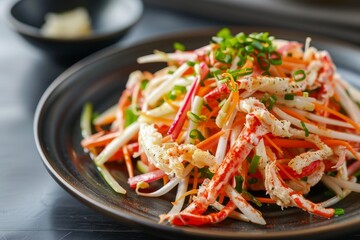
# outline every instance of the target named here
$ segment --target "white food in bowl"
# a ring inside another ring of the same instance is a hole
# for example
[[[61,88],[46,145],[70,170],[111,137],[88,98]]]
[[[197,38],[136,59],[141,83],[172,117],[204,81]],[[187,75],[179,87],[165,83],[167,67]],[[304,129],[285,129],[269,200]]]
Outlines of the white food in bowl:
[[[91,22],[90,17],[87,10],[83,7],[79,7],[72,10],[61,13],[50,13],[46,14],[45,19],[45,24],[42,26],[41,31],[42,34],[47,37],[58,38],[64,38],[68,39],[85,37],[90,35],[92,31],[91,28]]]

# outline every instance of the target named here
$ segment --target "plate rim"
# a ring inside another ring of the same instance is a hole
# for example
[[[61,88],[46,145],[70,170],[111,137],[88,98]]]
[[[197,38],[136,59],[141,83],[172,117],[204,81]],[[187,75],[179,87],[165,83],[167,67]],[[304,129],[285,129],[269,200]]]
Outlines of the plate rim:
[[[346,221],[338,222],[329,225],[319,226],[315,228],[291,230],[271,232],[267,231],[239,232],[214,231],[210,232],[203,228],[174,227],[168,224],[161,224],[132,213],[124,214],[123,212],[115,211],[112,208],[98,202],[94,199],[90,198],[67,182],[57,171],[51,164],[51,160],[47,158],[40,137],[41,128],[40,124],[44,107],[54,91],[70,77],[77,72],[89,66],[128,49],[134,49],[149,44],[160,41],[176,40],[177,37],[208,36],[217,32],[222,27],[216,26],[197,29],[178,31],[167,35],[163,35],[150,38],[131,44],[126,44],[123,46],[112,46],[91,55],[76,63],[67,69],[54,80],[45,91],[38,102],[34,115],[33,128],[36,147],[43,163],[49,173],[60,186],[78,200],[93,209],[123,223],[129,224],[135,227],[139,227],[146,232],[158,235],[158,233],[150,232],[155,229],[159,230],[163,233],[172,233],[176,235],[197,237],[211,239],[223,238],[230,239],[254,239],[261,238],[268,239],[297,237],[301,236],[306,237],[312,237],[319,234],[324,234],[324,236],[335,236],[341,235],[335,231],[341,229],[343,233],[349,233],[357,231],[353,228],[360,223],[360,219],[351,219]],[[325,37],[312,34],[307,34],[315,37],[320,41],[324,41],[335,44],[340,44],[345,47],[354,49],[360,52],[360,47],[340,40],[333,40]],[[246,26],[229,26],[230,29],[242,29],[248,31],[266,27]],[[265,28],[267,29],[274,30],[286,33],[287,32],[304,35],[305,32],[276,28]]]

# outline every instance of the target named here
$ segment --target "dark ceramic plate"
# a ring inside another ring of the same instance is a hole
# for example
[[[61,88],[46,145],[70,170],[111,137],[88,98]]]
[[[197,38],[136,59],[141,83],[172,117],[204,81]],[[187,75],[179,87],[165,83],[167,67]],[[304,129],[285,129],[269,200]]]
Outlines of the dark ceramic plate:
[[[125,169],[114,169],[113,172],[120,184],[129,190],[126,196],[113,192],[100,177],[91,160],[83,151],[79,143],[81,139],[79,127],[80,115],[84,103],[89,101],[93,103],[96,111],[101,111],[116,103],[130,72],[137,69],[153,71],[164,65],[158,64],[148,64],[140,65],[136,63],[137,57],[152,53],[155,48],[165,51],[172,51],[173,42],[178,41],[184,43],[189,49],[201,46],[208,43],[211,36],[217,33],[218,29],[206,29],[201,31],[181,33],[157,39],[122,49],[107,49],[88,58],[75,65],[58,77],[45,93],[40,101],[36,113],[34,127],[37,146],[46,168],[59,184],[75,197],[87,205],[111,217],[126,223],[138,226],[152,233],[174,238],[180,238],[186,236],[205,238],[238,239],[253,239],[257,238],[274,239],[294,237],[305,238],[323,238],[355,231],[360,223],[360,207],[359,194],[353,193],[335,206],[345,209],[346,214],[329,220],[314,216],[294,208],[283,210],[266,206],[262,210],[268,224],[264,226],[234,221],[229,219],[217,225],[201,227],[175,227],[165,224],[158,224],[159,215],[168,211],[171,207],[170,201],[174,200],[174,193],[170,193],[163,197],[151,199],[139,197],[128,187]],[[318,37],[313,37],[313,44],[320,49],[327,49],[332,55],[340,71],[346,79],[359,87],[360,71],[360,49],[344,43],[334,42]],[[307,34],[273,29],[255,28],[241,28],[233,31],[255,32],[267,31],[280,38],[304,41]]]

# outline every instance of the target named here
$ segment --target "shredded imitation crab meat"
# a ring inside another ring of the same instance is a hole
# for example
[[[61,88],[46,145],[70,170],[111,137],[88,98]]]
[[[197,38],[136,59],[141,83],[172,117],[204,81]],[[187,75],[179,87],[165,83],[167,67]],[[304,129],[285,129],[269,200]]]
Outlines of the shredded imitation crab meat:
[[[139,57],[138,62],[144,64],[151,62],[166,62],[168,66],[156,72],[138,71],[131,74],[125,89],[116,104],[94,118],[92,112],[91,104],[86,104],[80,121],[84,138],[81,144],[86,151],[90,152],[97,167],[104,178],[115,191],[125,194],[130,188],[143,197],[160,197],[176,187],[177,193],[167,212],[160,216],[160,222],[166,221],[175,225],[195,225],[214,224],[228,218],[264,225],[266,220],[261,212],[261,204],[276,204],[281,208],[296,207],[315,215],[326,218],[344,214],[344,209],[330,207],[354,191],[360,192],[360,187],[355,178],[359,172],[360,120],[359,93],[341,78],[328,52],[310,46],[310,39],[306,39],[305,49],[300,42],[278,40],[266,33],[240,33],[233,35],[229,29],[223,29],[212,38],[210,44],[194,50],[188,50],[180,43],[174,44],[176,50],[170,54],[158,51],[151,55]],[[121,186],[109,168],[115,164],[124,164],[127,169],[129,186]],[[312,187],[320,184],[324,190],[315,194],[323,196],[323,202],[311,202]],[[333,195],[329,198],[323,193],[330,190]]]

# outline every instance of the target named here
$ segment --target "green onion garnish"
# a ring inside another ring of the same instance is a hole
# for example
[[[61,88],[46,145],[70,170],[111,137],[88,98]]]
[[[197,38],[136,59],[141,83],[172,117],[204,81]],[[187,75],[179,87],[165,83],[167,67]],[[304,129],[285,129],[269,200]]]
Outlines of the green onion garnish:
[[[305,80],[306,78],[306,74],[304,70],[300,69],[301,70],[296,70],[292,75],[292,76],[295,81],[295,82],[299,82]]]
[[[187,64],[188,66],[193,67],[194,67],[196,63],[192,61],[188,61]]]
[[[231,32],[229,28],[224,28],[222,29],[217,33],[217,37],[223,38],[227,38],[232,37],[232,36]]]
[[[183,94],[184,94],[188,91],[187,90],[185,86],[178,85],[175,85],[173,89],[174,91],[181,92]]]
[[[244,180],[242,176],[235,176],[235,181],[236,183],[235,188],[237,191],[237,192],[241,193],[242,191],[242,185]]]
[[[215,53],[215,57],[218,61],[223,63],[230,64],[232,61],[232,56],[230,54],[224,53],[220,51],[216,51]]]
[[[301,120],[301,124],[305,132],[305,137],[308,137],[309,135],[309,131],[306,126],[304,122],[302,121]]]
[[[269,71],[265,71],[260,75],[265,76],[269,76],[270,78],[271,75]]]
[[[260,156],[256,155],[255,154],[251,160],[248,172],[251,174],[257,173],[256,172],[259,164],[260,158]]]
[[[268,100],[269,105],[268,108],[270,110],[271,110],[273,106],[276,102],[277,101],[277,97],[275,95],[271,95]]]
[[[245,76],[250,74],[253,73],[253,69],[251,68],[242,68],[242,69],[230,71],[229,73],[232,75],[235,80],[239,77],[241,76]]]
[[[210,179],[212,178],[214,174],[206,167],[202,168],[200,168],[198,169],[200,173],[200,177],[204,178],[208,178]]]
[[[294,94],[285,94],[284,97],[285,100],[294,100],[294,96],[295,98]]]
[[[187,92],[186,87],[184,86],[179,85],[175,85],[171,91],[167,94],[168,99],[175,100],[179,95],[184,94]]]
[[[254,177],[255,178],[250,178],[247,180],[248,184],[254,184],[258,182],[258,179]]]
[[[176,50],[183,51],[185,51],[186,48],[184,44],[183,46],[183,44],[178,42],[174,42],[173,44],[173,48]]]
[[[136,114],[131,106],[130,105],[127,109],[126,107],[125,114],[125,128],[130,125],[134,122],[137,121],[138,117],[138,115]]]
[[[344,215],[345,214],[345,210],[342,208],[335,208],[334,211],[335,209],[334,215],[337,216]]]
[[[147,79],[145,79],[141,81],[141,87],[140,85],[141,89],[141,90],[145,90],[148,84],[149,80]]]
[[[264,50],[264,46],[258,41],[256,40],[252,42],[252,44],[253,48],[254,48],[262,52]]]
[[[189,137],[193,139],[199,139],[201,141],[205,140],[205,138],[201,133],[200,131],[196,129],[192,129],[189,134]]]
[[[256,197],[252,195],[252,194],[245,190],[244,191],[243,189],[242,194],[248,198],[249,200],[250,198],[250,201],[254,203],[259,207],[263,206],[262,205],[260,201],[255,198]]]
[[[278,52],[274,51],[269,53],[268,52],[268,56],[269,62],[273,65],[281,65],[282,63],[282,58],[280,54]]]
[[[264,53],[261,53],[257,55],[257,60],[261,69],[267,71],[270,67],[270,63],[268,59],[266,57]]]
[[[208,118],[204,115],[198,115],[190,111],[188,111],[187,114],[188,118],[192,121],[196,123],[200,123],[200,122],[208,120],[206,119]]]
[[[245,50],[246,49],[242,48],[240,50],[239,48],[237,55],[239,59],[238,63],[236,64],[240,67],[241,67],[245,64],[247,59],[247,55]]]

